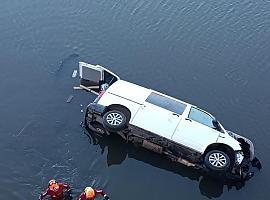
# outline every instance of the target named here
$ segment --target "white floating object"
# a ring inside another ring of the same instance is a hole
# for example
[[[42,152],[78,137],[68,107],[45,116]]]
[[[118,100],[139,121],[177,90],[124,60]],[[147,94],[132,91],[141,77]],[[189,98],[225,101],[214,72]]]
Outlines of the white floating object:
[[[83,113],[83,110],[81,108],[81,113]]]
[[[72,100],[74,96],[72,95],[70,95],[66,101],[68,103],[70,103]]]
[[[74,70],[72,74],[72,78],[75,78],[77,75],[78,71],[76,70]]]

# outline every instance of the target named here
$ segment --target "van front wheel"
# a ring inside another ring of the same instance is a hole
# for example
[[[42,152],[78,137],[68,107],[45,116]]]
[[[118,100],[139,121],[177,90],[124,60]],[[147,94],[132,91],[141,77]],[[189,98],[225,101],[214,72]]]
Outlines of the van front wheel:
[[[113,132],[115,132],[123,130],[126,126],[127,125],[126,116],[121,112],[117,110],[113,110],[105,113],[103,117],[103,125],[106,130]]]
[[[209,169],[218,172],[224,172],[228,170],[230,166],[230,158],[225,152],[218,150],[211,150],[205,155],[204,162],[205,166]]]

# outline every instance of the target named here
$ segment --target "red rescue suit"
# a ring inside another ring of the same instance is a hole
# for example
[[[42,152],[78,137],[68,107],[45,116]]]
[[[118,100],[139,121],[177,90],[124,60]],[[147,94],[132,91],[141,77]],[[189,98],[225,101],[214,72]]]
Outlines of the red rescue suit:
[[[45,192],[40,195],[39,200],[42,200],[46,195],[47,197],[47,195],[51,197],[52,200],[63,200],[64,196],[64,192],[65,188],[67,191],[70,187],[69,185],[61,183],[58,183],[59,187],[60,188],[56,191],[50,190],[52,189],[47,188]]]

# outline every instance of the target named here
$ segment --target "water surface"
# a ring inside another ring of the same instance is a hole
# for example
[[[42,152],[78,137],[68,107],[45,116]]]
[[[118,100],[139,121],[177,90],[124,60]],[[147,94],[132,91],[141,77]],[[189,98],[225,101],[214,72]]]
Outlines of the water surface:
[[[122,0],[67,0],[49,1],[14,0],[1,2],[0,13],[0,146],[0,199],[36,199],[51,177],[71,184],[74,189],[74,196],[78,195],[84,187],[89,185],[106,190],[112,199],[145,199],[173,199],[177,198],[194,199],[264,199],[270,195],[268,181],[270,177],[269,168],[269,130],[268,121],[270,117],[269,89],[270,61],[270,2],[266,0],[223,0],[219,1],[191,0],[136,0],[132,1]],[[255,144],[257,155],[262,161],[264,169],[240,189],[208,178],[195,171],[182,166],[174,166],[153,153],[121,143],[117,138],[93,140],[79,125],[83,118],[82,109],[95,98],[92,94],[73,90],[72,87],[78,85],[78,80],[72,79],[71,75],[79,60],[106,66],[123,79],[157,90],[197,105],[215,115],[227,129],[233,130],[251,139]],[[69,95],[75,95],[70,105],[65,102]]]

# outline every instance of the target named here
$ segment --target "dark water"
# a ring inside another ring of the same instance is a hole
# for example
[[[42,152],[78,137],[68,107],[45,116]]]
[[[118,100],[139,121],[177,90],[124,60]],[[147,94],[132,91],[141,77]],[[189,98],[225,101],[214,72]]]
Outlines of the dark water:
[[[0,171],[0,199],[36,199],[51,177],[71,184],[74,189],[74,197],[87,185],[105,189],[112,199],[206,199],[210,198],[225,199],[267,199],[270,194],[270,187],[268,183],[270,176],[269,145],[270,93],[269,86],[270,62],[270,0],[223,0],[219,1],[191,0],[87,0],[29,1],[10,0],[1,2],[0,11]],[[107,138],[96,141],[86,135],[80,125],[83,115],[80,110],[87,104],[94,99],[94,95],[79,91],[73,91],[72,87],[78,85],[78,80],[72,79],[71,75],[79,60],[107,66],[122,78],[160,91],[200,106],[215,115],[227,129],[233,130],[251,139],[255,144],[257,155],[263,163],[263,170],[240,189],[208,178],[197,172],[181,166],[172,165],[155,154],[122,143],[116,138]],[[75,95],[70,105],[65,102],[69,95]]]

